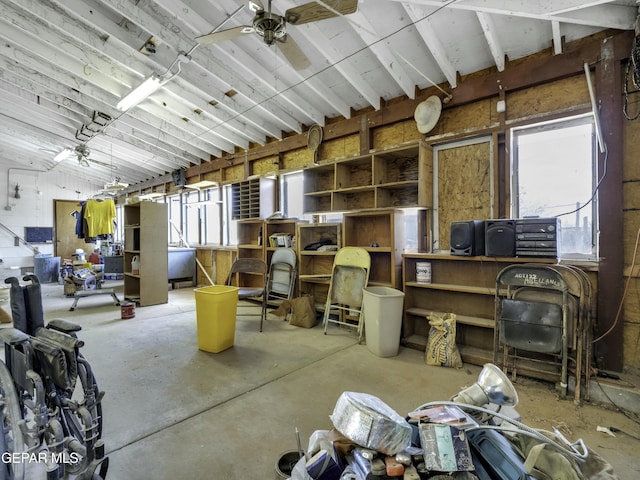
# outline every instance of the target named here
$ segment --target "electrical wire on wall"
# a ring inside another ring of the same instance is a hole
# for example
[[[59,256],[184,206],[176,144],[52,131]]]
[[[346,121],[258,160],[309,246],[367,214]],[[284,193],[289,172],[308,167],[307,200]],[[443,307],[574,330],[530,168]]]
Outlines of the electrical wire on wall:
[[[588,201],[576,209],[556,215],[556,217],[564,216],[578,212],[590,204],[594,200],[597,193],[602,182],[606,176],[608,159],[608,150],[603,138],[595,92],[591,80],[589,65],[585,62],[583,66],[591,103],[596,133],[596,138],[597,144],[601,153],[604,154],[603,163],[603,171]]]
[[[631,116],[628,112],[629,82],[630,72],[633,71],[632,76],[633,85],[634,85],[636,89],[633,93],[640,93],[640,15],[636,21],[635,35],[632,47],[629,61],[626,66],[624,83],[623,112],[627,120],[637,120],[640,116],[640,110],[635,115]]]
[[[638,250],[640,242],[640,229],[639,229],[636,236],[635,245],[630,268],[620,302],[614,320],[608,330],[603,333],[596,338],[592,340],[592,345],[600,341],[610,334],[615,329],[619,322],[622,314],[623,308],[635,267]],[[623,408],[619,407],[611,397],[607,393],[598,380],[598,375],[594,375],[594,378],[602,393],[613,406],[626,417],[640,425],[640,421],[635,417],[626,412]]]

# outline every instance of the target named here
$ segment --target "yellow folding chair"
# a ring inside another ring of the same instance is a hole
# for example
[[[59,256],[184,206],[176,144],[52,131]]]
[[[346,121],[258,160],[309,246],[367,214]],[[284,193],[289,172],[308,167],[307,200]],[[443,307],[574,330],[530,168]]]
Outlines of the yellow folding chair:
[[[357,247],[343,247],[336,254],[333,265],[331,278],[325,308],[323,320],[324,334],[326,334],[328,324],[333,323],[357,329],[358,339],[361,342],[363,330],[363,316],[362,312],[363,288],[367,286],[369,276],[371,261],[369,253],[363,248]]]

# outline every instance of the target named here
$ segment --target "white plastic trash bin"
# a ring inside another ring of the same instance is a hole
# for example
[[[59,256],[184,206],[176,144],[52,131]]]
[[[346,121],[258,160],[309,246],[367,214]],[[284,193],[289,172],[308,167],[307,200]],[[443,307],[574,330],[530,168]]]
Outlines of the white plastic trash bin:
[[[363,310],[367,348],[374,354],[381,357],[390,357],[398,354],[400,341],[404,295],[402,291],[388,287],[364,287],[363,292]]]

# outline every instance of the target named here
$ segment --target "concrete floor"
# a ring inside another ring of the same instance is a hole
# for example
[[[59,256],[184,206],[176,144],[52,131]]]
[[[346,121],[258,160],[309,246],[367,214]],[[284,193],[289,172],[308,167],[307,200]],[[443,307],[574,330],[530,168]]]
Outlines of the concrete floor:
[[[169,304],[136,308],[135,319],[121,320],[121,312],[108,295],[81,299],[75,311],[69,312],[73,299],[63,297],[62,285],[44,285],[43,298],[46,319],[67,318],[84,326],[79,338],[85,340],[84,354],[91,360],[99,385],[104,391],[104,437],[110,462],[109,479],[262,479],[279,478],[274,466],[281,453],[296,448],[295,429],[299,428],[304,446],[314,430],[331,429],[330,415],[342,391],[366,392],[378,397],[402,415],[427,401],[446,400],[476,380],[481,368],[467,364],[459,370],[426,366],[421,352],[401,347],[398,357],[378,358],[349,331],[333,327],[325,337],[321,328],[301,329],[270,315],[261,334],[258,330],[258,318],[238,318],[234,347],[217,354],[198,351],[193,289],[187,288],[169,291]],[[516,385],[520,398],[518,409],[524,423],[537,428],[557,427],[571,440],[580,439],[608,460],[622,480],[640,479],[640,462],[637,456],[638,440],[624,434],[613,437],[596,431],[597,426],[615,426],[630,434],[640,431],[638,424],[612,409],[591,405],[575,406],[571,400],[557,400],[551,385],[520,378]],[[104,287],[114,286],[122,300],[122,282],[108,281]]]

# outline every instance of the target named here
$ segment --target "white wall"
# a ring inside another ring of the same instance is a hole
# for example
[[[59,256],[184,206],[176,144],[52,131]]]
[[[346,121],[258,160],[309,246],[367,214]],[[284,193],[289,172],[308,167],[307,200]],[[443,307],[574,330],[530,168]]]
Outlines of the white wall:
[[[18,236],[24,238],[24,227],[54,227],[54,200],[85,200],[98,192],[96,187],[91,185],[89,181],[78,177],[72,177],[54,172],[44,172],[15,167],[0,171],[0,189],[2,204],[0,208],[0,222]],[[9,276],[20,275],[20,270],[14,267],[33,267],[34,252],[27,247],[14,245],[15,237],[4,230],[0,228],[0,281]],[[54,254],[53,244],[36,244],[39,252],[45,254]],[[20,188],[20,199],[14,198],[16,183]]]

